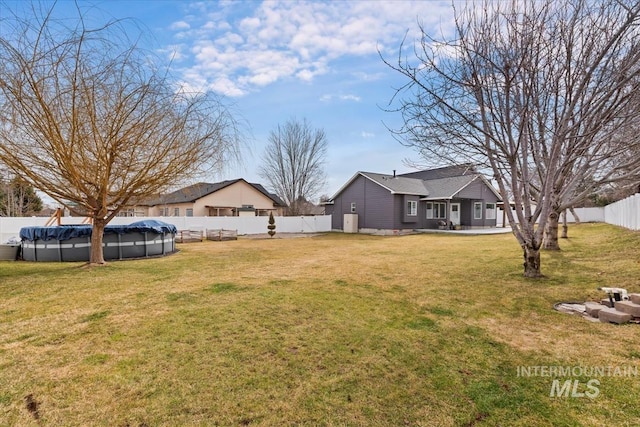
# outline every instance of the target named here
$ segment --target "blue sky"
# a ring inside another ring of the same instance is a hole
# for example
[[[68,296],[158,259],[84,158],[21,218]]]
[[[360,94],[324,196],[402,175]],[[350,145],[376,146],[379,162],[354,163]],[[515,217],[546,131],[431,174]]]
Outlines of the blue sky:
[[[229,168],[218,179],[244,178],[253,182],[262,182],[256,171],[270,131],[291,118],[307,119],[313,127],[325,129],[329,145],[326,168],[328,180],[323,194],[332,195],[358,170],[386,173],[412,171],[402,161],[407,158],[417,159],[415,152],[400,145],[384,126],[399,127],[400,115],[382,111],[394,94],[394,89],[405,81],[381,61],[378,51],[386,58],[394,60],[404,35],[410,43],[418,37],[418,20],[429,31],[438,33],[450,31],[452,10],[450,1],[307,1],[224,1],[118,0],[89,2],[78,0],[81,8],[88,11],[95,22],[116,18],[133,18],[142,29],[150,46],[168,60],[172,60],[172,70],[184,85],[221,94],[248,125],[243,164]],[[68,0],[60,0],[56,6],[61,14],[73,11],[74,3]]]

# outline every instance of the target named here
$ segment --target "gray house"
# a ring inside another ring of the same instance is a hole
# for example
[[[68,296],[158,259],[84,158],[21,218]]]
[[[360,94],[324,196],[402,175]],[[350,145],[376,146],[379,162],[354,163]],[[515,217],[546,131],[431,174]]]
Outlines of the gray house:
[[[345,230],[345,219],[351,223],[357,215],[357,230],[373,230],[433,229],[454,227],[471,228],[496,227],[497,202],[501,200],[500,195],[484,176],[468,165],[461,165],[397,175],[389,175],[366,172],[358,172],[326,203],[325,212],[332,215],[332,229]]]

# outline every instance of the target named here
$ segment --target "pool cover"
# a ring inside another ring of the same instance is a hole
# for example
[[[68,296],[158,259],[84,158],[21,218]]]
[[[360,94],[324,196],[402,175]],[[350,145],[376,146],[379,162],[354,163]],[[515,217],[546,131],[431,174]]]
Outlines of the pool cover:
[[[63,241],[78,237],[90,236],[92,232],[92,225],[62,225],[60,226],[44,227],[40,226],[24,227],[20,230],[20,238],[23,240],[33,241],[40,240],[54,240]],[[131,232],[143,232],[152,231],[159,234],[166,233],[176,233],[177,229],[174,225],[156,220],[144,220],[125,225],[109,225],[105,227],[104,234],[125,234]]]

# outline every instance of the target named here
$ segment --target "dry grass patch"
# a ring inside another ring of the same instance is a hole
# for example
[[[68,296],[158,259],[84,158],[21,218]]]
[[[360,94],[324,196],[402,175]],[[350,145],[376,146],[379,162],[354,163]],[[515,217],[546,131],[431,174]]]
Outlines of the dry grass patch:
[[[614,417],[620,426],[640,424],[640,411],[633,401],[640,391],[636,378],[603,378],[599,398],[549,398],[551,378],[516,376],[519,365],[637,365],[640,356],[635,338],[638,327],[595,324],[551,310],[555,301],[600,297],[597,286],[624,286],[639,292],[638,234],[603,225],[572,227],[572,239],[563,242],[563,252],[544,254],[543,267],[548,279],[532,281],[521,278],[521,256],[514,238],[508,235],[474,236],[420,235],[389,237],[331,234],[310,238],[206,242],[180,245],[180,252],[170,257],[112,263],[108,268],[86,270],[74,264],[0,263],[0,370],[0,425],[102,425],[106,426],[239,425],[413,425],[420,426],[523,425],[605,425]],[[38,421],[24,399],[30,394],[38,406]]]

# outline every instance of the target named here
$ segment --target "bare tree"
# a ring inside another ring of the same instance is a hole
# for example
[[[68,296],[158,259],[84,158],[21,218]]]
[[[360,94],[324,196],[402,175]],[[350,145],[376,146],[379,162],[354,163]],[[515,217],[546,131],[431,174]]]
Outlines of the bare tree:
[[[304,207],[308,205],[308,201],[316,196],[322,189],[325,183],[326,175],[324,166],[328,143],[323,129],[313,129],[306,119],[301,122],[295,119],[291,119],[282,126],[278,125],[277,130],[270,132],[268,144],[263,155],[262,164],[259,171],[259,175],[266,180],[274,192],[287,203],[289,215],[299,215],[304,213]]]
[[[53,7],[42,14],[35,4],[31,17],[25,19],[4,10],[0,40],[0,160],[29,183],[73,211],[90,216],[93,221],[90,264],[103,264],[102,239],[105,225],[131,200],[158,193],[203,171],[219,168],[228,156],[234,154],[238,143],[237,123],[219,99],[205,94],[184,93],[171,82],[167,71],[157,67],[153,56],[128,40],[119,22],[111,22],[99,28],[87,28],[81,11],[71,27],[52,18]]]
[[[575,144],[566,153],[562,153],[563,164],[562,169],[563,173],[559,175],[553,187],[552,198],[552,207],[545,231],[544,248],[550,250],[559,250],[558,236],[559,232],[558,222],[562,213],[585,201],[592,194],[614,187],[620,188],[637,187],[640,181],[640,135],[637,123],[638,110],[640,109],[640,98],[637,94],[638,88],[630,84],[623,91],[632,91],[634,98],[629,99],[627,111],[619,111],[619,115],[610,125],[599,130],[597,125],[603,122],[602,117],[585,121],[594,133],[583,131],[580,140],[583,144]],[[562,238],[568,238],[568,226],[564,220]],[[593,120],[597,120],[593,126]]]
[[[639,70],[638,16],[640,5],[615,0],[589,1],[582,0],[526,2],[515,1],[469,3],[460,11],[456,11],[455,40],[435,40],[422,28],[422,42],[413,50],[414,61],[404,56],[404,42],[395,65],[384,61],[409,80],[398,90],[392,102],[398,101],[405,125],[395,133],[402,143],[416,148],[422,156],[457,162],[475,162],[490,170],[504,200],[516,205],[514,211],[506,210],[507,217],[524,255],[524,276],[541,277],[540,254],[546,224],[554,206],[554,196],[565,184],[563,174],[586,153],[600,156],[596,143],[606,143],[604,136],[620,121],[637,117],[638,110],[629,105]]]

